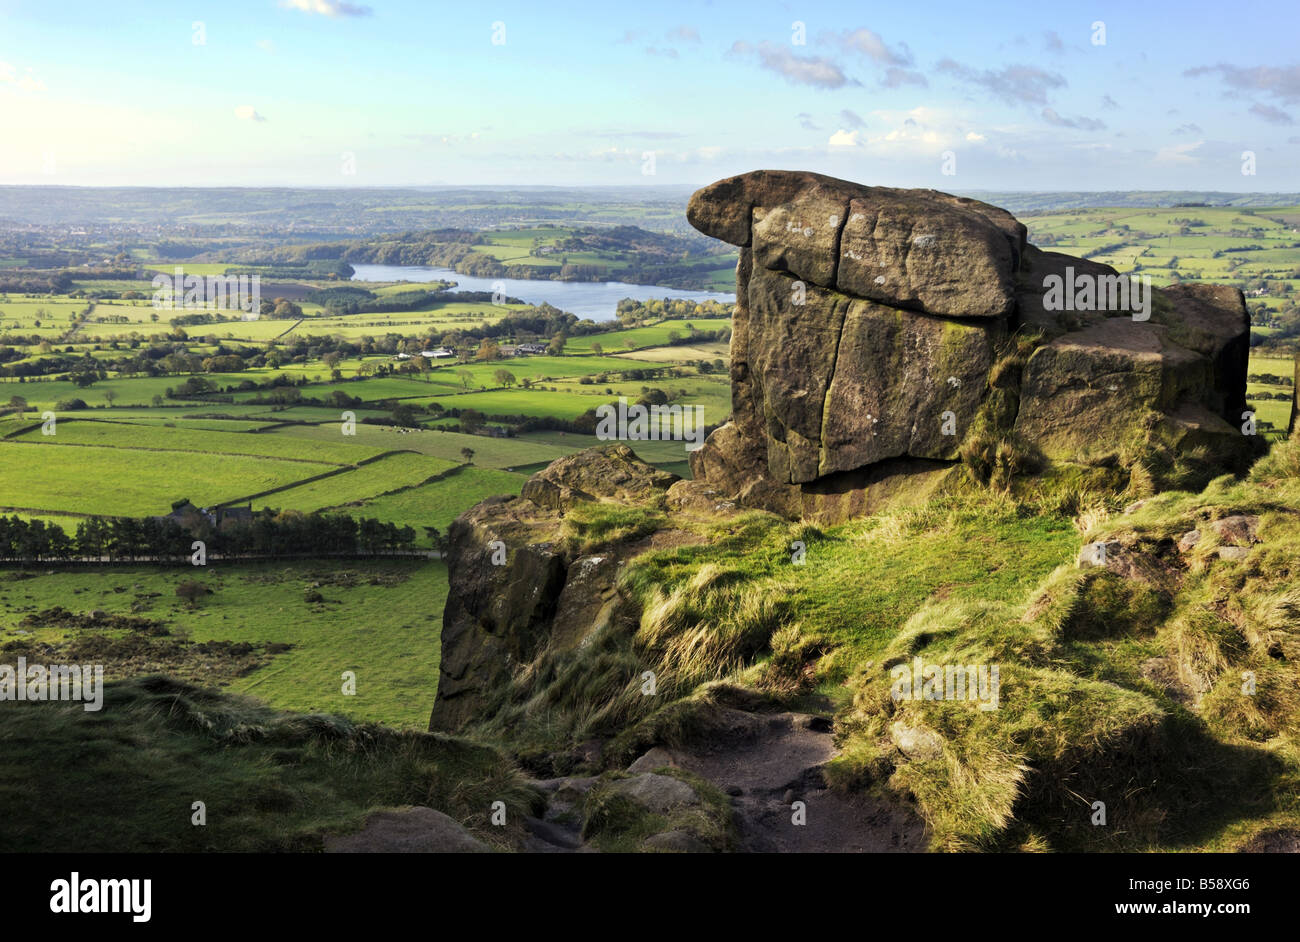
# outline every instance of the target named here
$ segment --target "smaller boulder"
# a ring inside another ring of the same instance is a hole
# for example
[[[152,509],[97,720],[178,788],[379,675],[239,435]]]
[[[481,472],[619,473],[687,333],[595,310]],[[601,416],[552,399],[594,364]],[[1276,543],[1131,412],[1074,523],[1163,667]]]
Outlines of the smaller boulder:
[[[628,798],[650,811],[663,814],[678,806],[693,806],[701,803],[700,795],[689,784],[676,778],[651,772],[614,782],[610,791]]]
[[[1235,546],[1243,546],[1258,542],[1257,532],[1259,521],[1259,517],[1255,515],[1236,514],[1213,521],[1208,526],[1213,530],[1223,543]]]
[[[522,488],[521,495],[540,507],[562,512],[580,501],[607,500],[630,503],[659,499],[679,477],[642,461],[629,446],[621,443],[587,449],[558,459],[531,477]]]
[[[376,813],[369,816],[361,830],[356,833],[325,838],[326,853],[476,853],[489,852],[490,848],[476,838],[463,826],[447,815],[431,808],[418,806],[410,808]]]
[[[1093,566],[1098,567],[1106,567],[1111,556],[1121,551],[1121,544],[1117,541],[1098,541],[1084,545],[1078,554],[1077,563],[1079,567]]]
[[[890,737],[896,747],[909,759],[922,760],[939,758],[943,751],[943,740],[938,734],[920,725],[910,725],[901,721],[896,721],[890,725]]]
[[[626,770],[630,773],[637,773],[650,772],[662,768],[676,768],[680,766],[675,757],[669,750],[662,747],[653,747],[634,761]]]

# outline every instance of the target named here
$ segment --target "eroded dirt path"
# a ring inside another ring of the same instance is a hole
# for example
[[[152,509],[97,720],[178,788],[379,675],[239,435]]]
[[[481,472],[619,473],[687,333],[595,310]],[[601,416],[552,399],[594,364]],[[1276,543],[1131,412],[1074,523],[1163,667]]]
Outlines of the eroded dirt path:
[[[821,768],[836,755],[828,719],[808,714],[790,713],[760,714],[724,709],[718,713],[721,728],[711,730],[705,745],[669,751],[676,765],[708,780],[732,796],[743,852],[914,852],[926,850],[924,823],[907,808],[863,796],[847,796],[827,788]],[[802,824],[797,824],[797,802],[802,802]]]
[[[759,713],[726,707],[714,707],[686,747],[650,749],[626,769],[635,776],[682,788],[682,784],[655,772],[666,767],[684,769],[712,783],[730,796],[741,852],[774,853],[846,853],[921,852],[927,849],[924,822],[907,806],[862,795],[847,795],[828,789],[822,769],[836,755],[829,718],[794,712]],[[490,849],[452,819],[425,807],[372,815],[360,833],[326,841],[327,852],[481,851]],[[547,807],[541,818],[526,818],[527,836],[520,850],[536,853],[584,853],[596,850],[580,836],[584,800],[598,778],[577,776],[536,781],[546,795]],[[709,849],[675,831],[675,840],[659,844],[657,849],[687,851]]]

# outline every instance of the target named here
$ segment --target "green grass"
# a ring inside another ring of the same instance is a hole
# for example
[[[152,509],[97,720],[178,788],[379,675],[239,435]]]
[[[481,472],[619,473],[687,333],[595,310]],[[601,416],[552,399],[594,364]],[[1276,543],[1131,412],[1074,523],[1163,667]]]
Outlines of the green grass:
[[[432,484],[421,485],[395,494],[374,498],[339,508],[355,515],[375,518],[401,526],[408,525],[414,527],[421,538],[420,545],[427,545],[422,527],[433,526],[444,532],[455,518],[486,497],[498,495],[516,496],[527,479],[526,475],[484,468],[468,467]]]
[[[319,464],[349,465],[380,454],[384,449],[376,444],[371,446],[354,444],[338,430],[339,440],[323,450],[319,444],[269,433],[196,428],[182,419],[172,427],[161,424],[131,424],[102,420],[66,419],[58,424],[56,436],[44,436],[39,427],[9,440],[63,446],[90,445],[132,450],[138,449],[162,452],[182,452],[206,455],[255,456],[310,461]],[[153,460],[185,461],[180,456],[158,457]],[[69,453],[67,458],[74,461],[76,453]]]
[[[5,595],[0,614],[0,643],[23,641],[51,645],[130,635],[130,631],[23,626],[24,616],[60,605],[74,612],[99,610],[111,615],[131,615],[159,620],[170,633],[159,641],[230,642],[252,644],[258,667],[242,675],[219,652],[205,658],[162,651],[148,657],[127,650],[99,654],[111,679],[119,679],[146,668],[169,671],[190,680],[253,695],[277,708],[308,712],[340,712],[362,720],[406,728],[426,728],[437,684],[441,615],[447,589],[445,566],[439,561],[286,561],[282,564],[222,563],[200,568],[107,567],[49,572],[33,578],[14,579],[12,572],[0,573]],[[213,589],[193,610],[174,594],[178,582],[195,578]],[[342,672],[356,671],[356,696],[344,696]],[[268,644],[289,645],[288,651],[268,655],[260,652]],[[306,602],[306,593],[314,587],[324,599],[320,602]]]
[[[208,506],[297,481],[335,468],[331,464],[213,454],[191,461],[160,461],[158,453],[101,446],[62,446],[55,444],[0,441],[0,507],[23,508],[59,513],[143,516],[167,514],[173,501],[188,498],[200,506]]]
[[[259,704],[154,677],[109,685],[102,712],[85,712],[80,705],[0,702],[0,732],[8,760],[0,771],[0,845],[9,851],[42,852],[76,847],[79,852],[320,851],[325,834],[352,831],[376,808],[416,804],[436,807],[476,830],[478,838],[499,847],[519,839],[519,827],[493,828],[486,818],[492,801],[506,801],[508,822],[521,822],[537,803],[515,768],[491,748],[415,731],[396,733],[330,716],[299,716],[275,712]],[[204,802],[206,825],[193,825],[193,803]]]
[[[598,334],[573,337],[566,343],[565,353],[590,353],[594,344],[599,344],[606,354],[629,349],[659,346],[669,343],[669,334],[675,333],[682,337],[689,337],[688,324],[701,331],[712,331],[730,327],[729,319],[713,318],[700,318],[692,320],[667,320],[648,326],[619,330]]]
[[[430,399],[416,399],[411,402],[424,405],[434,401],[446,409],[475,409],[487,415],[517,415],[549,417],[571,420],[613,398],[608,396],[590,396],[583,393],[516,388],[516,389],[446,395]]]
[[[480,467],[504,469],[541,462],[548,462],[586,446],[593,441],[587,436],[575,436],[575,445],[568,447],[532,441],[527,438],[495,438],[451,432],[427,430],[401,435],[386,427],[357,424],[355,441],[368,445],[378,443],[390,449],[409,449],[457,463],[463,461],[461,450],[467,447],[475,451],[474,464]],[[336,440],[339,433],[337,424],[318,426],[297,426],[280,429],[270,434],[328,442]]]
[[[1272,437],[1279,437],[1285,433],[1291,419],[1293,387],[1267,384],[1249,383],[1247,389],[1248,402],[1255,411],[1257,420],[1270,423],[1274,430]],[[1291,377],[1295,379],[1295,364],[1293,358],[1272,356],[1252,350],[1249,362],[1249,373]],[[1262,399],[1257,396],[1258,392],[1284,393],[1287,399]]]
[[[283,510],[288,509],[308,512],[328,507],[333,507],[378,496],[387,492],[419,484],[454,467],[456,463],[422,454],[409,454],[401,453],[387,456],[375,462],[253,500],[255,507],[269,506]]]

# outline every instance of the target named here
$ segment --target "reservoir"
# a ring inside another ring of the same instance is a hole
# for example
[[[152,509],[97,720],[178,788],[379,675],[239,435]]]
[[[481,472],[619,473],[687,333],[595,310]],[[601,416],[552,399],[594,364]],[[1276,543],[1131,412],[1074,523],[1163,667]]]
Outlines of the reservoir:
[[[474,277],[457,273],[452,269],[418,266],[402,266],[355,264],[353,281],[390,282],[402,281],[419,282],[448,281],[457,284],[454,290],[492,292],[500,289],[506,295],[533,304],[547,303],[578,316],[596,321],[606,321],[614,319],[618,301],[627,298],[643,301],[657,298],[686,299],[697,301],[714,300],[725,303],[735,301],[734,293],[688,290],[613,282],[586,282]]]

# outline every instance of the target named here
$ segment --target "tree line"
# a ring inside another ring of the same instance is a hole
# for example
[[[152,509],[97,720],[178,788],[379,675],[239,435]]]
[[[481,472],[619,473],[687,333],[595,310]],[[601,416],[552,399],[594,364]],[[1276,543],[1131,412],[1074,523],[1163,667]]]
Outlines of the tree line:
[[[226,557],[268,557],[298,555],[345,555],[412,550],[417,534],[413,527],[386,523],[373,518],[356,519],[348,515],[273,510],[268,508],[254,513],[251,520],[226,520],[218,527],[206,516],[194,510],[181,521],[171,517],[89,517],[79,522],[75,533],[70,535],[60,526],[43,520],[0,516],[0,560],[8,562],[102,559],[113,561],[155,560],[181,562],[193,556],[195,540],[203,541],[205,554]],[[425,528],[437,541],[437,529]]]

